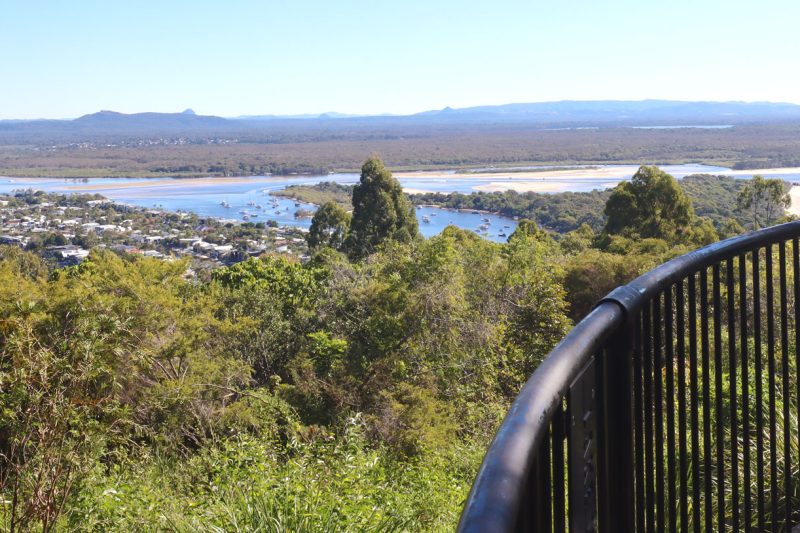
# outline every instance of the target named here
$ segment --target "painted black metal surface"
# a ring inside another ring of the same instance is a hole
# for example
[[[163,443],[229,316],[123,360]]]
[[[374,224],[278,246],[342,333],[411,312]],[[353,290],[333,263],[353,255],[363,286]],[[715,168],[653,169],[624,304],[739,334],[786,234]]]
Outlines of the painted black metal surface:
[[[459,525],[459,531],[638,531],[785,530],[800,520],[800,495],[796,495],[800,445],[797,425],[800,388],[797,372],[800,361],[800,222],[792,222],[720,242],[669,261],[611,293],[556,346],[519,393],[489,449],[468,498]]]

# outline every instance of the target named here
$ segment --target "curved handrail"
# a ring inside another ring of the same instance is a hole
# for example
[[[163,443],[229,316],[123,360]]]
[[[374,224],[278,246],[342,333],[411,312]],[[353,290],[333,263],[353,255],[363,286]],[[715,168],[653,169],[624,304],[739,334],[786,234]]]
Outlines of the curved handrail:
[[[758,247],[800,236],[800,221],[793,221],[727,239],[687,253],[663,264],[638,277],[626,285],[614,289],[600,302],[613,301],[621,305],[628,313],[633,313],[657,294],[691,274],[720,261],[751,251]]]
[[[602,303],[567,334],[539,366],[516,398],[488,450],[466,503],[459,527],[459,531],[511,531],[515,525],[521,497],[535,451],[544,438],[547,426],[568,387],[591,356],[625,319],[622,307],[612,303]]]
[[[544,439],[550,422],[573,380],[597,350],[624,324],[626,317],[631,316],[653,297],[691,274],[716,263],[776,242],[800,236],[800,221],[794,221],[724,240],[677,257],[640,276],[628,284],[615,289],[599,302],[596,308],[572,329],[543,361],[522,389],[512,405],[485,456],[464,507],[458,529],[463,532],[482,531],[512,531],[517,523],[522,497],[536,452]]]

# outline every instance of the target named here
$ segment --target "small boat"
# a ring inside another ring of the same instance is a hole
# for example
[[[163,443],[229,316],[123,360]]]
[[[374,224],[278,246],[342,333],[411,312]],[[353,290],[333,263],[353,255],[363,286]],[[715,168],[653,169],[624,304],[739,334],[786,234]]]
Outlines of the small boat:
[[[221,206],[225,208],[229,208],[231,207],[229,203],[225,201],[222,201],[220,204]]]
[[[430,223],[430,218],[427,216],[423,216],[422,219],[423,222],[426,223]]]
[[[507,235],[503,232],[497,234],[498,237],[507,237]]]
[[[293,204],[297,207],[300,207],[301,205],[301,203],[300,202],[296,202]]]
[[[243,215],[242,219],[246,221],[250,220],[250,216],[248,215]]]
[[[257,204],[253,201],[249,201],[247,205],[253,207],[257,206],[255,205]]]
[[[510,226],[508,225],[504,225],[503,228],[510,228]]]

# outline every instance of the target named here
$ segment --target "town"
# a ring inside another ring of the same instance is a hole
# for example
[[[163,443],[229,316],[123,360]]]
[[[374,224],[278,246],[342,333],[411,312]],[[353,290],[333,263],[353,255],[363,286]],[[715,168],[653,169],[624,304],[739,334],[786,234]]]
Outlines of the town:
[[[189,257],[193,268],[228,265],[271,252],[307,260],[306,228],[280,227],[273,221],[253,223],[223,220],[184,212],[175,213],[120,204],[98,195],[62,195],[28,190],[0,196],[0,244],[17,246],[40,255],[52,266],[58,268],[81,263],[94,247],[107,248],[121,254],[131,254],[170,260]]]

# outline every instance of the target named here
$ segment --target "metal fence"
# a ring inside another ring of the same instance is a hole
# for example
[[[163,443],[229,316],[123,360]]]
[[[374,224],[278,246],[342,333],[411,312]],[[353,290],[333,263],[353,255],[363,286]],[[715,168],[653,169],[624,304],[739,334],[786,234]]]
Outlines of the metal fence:
[[[798,427],[800,347],[800,222],[792,222],[720,242],[669,261],[610,294],[554,348],[526,384],[512,406],[485,457],[461,516],[460,531],[580,531],[786,531],[800,521],[800,433]]]

